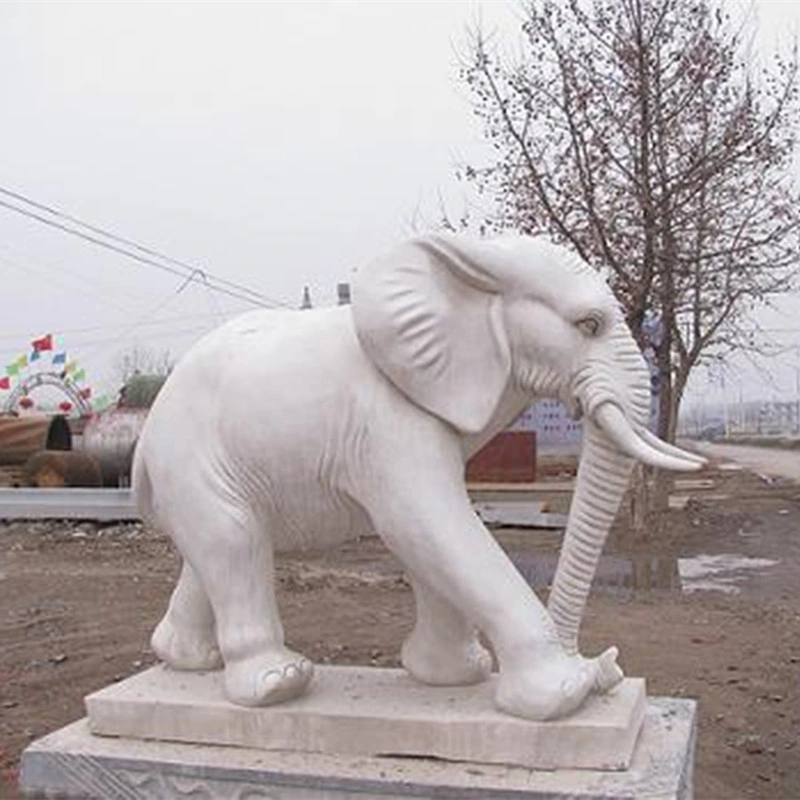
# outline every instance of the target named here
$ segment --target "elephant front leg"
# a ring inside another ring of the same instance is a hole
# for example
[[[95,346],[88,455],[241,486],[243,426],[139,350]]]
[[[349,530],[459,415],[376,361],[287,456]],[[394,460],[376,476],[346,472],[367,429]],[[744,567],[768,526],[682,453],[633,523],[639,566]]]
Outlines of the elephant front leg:
[[[432,685],[465,685],[480,682],[489,676],[492,666],[492,658],[489,652],[479,643],[477,627],[458,609],[437,592],[431,589],[418,578],[410,576],[416,604],[416,622],[412,632],[403,644],[401,656],[403,666],[419,681]]]
[[[599,659],[589,660],[565,653],[550,615],[473,511],[463,481],[463,466],[456,443],[434,439],[418,449],[409,441],[402,452],[392,452],[389,464],[384,464],[365,502],[378,533],[422,585],[434,587],[437,594],[480,628],[491,640],[500,666],[496,702],[503,711],[539,721],[563,716],[578,708],[591,691],[599,689],[616,653],[608,652]],[[423,460],[427,462],[424,471],[419,466]],[[431,643],[427,633],[422,642]]]

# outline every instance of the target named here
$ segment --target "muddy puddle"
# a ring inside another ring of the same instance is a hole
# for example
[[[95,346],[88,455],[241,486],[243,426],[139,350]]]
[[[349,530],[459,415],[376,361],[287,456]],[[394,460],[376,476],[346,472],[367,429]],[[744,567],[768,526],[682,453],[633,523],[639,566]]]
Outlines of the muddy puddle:
[[[720,591],[731,594],[740,592],[740,585],[754,571],[765,570],[778,564],[778,560],[749,557],[727,553],[711,555],[703,554],[688,558],[677,558],[682,592],[705,591]]]
[[[616,592],[662,590],[686,593],[701,591],[715,591],[731,594],[737,594],[751,575],[775,566],[779,561],[763,558],[753,558],[731,553],[684,556],[668,553],[627,555],[615,554],[602,556],[593,583],[593,590]],[[517,568],[534,589],[547,588],[552,582],[557,563],[557,554],[533,552],[512,554],[512,558]]]

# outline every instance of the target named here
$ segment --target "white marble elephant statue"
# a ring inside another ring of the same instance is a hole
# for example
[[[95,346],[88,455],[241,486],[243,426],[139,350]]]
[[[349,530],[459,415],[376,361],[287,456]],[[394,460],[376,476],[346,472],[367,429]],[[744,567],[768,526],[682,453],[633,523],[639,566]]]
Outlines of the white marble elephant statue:
[[[173,669],[224,669],[225,692],[235,704],[264,705],[293,698],[304,692],[314,672],[310,660],[286,648],[275,596],[273,550],[338,542],[375,531],[407,568],[416,601],[416,624],[402,647],[402,664],[414,678],[429,684],[450,685],[478,682],[489,676],[492,660],[477,638],[480,630],[492,644],[499,667],[495,704],[508,713],[538,720],[560,717],[577,708],[591,691],[605,691],[622,679],[613,647],[595,659],[578,654],[578,628],[600,553],[635,459],[672,470],[694,470],[704,461],[657,439],[645,430],[650,400],[648,371],[608,286],[595,271],[565,249],[538,238],[506,236],[491,240],[432,234],[403,244],[355,273],[350,306],[307,311],[254,311],[235,319],[205,337],[178,364],[156,400],[137,444],[133,480],[143,516],[171,536],[184,561],[168,610],[152,636],[153,651]],[[562,552],[546,609],[472,510],[465,486],[464,461],[538,397],[559,397],[586,420],[584,447]]]

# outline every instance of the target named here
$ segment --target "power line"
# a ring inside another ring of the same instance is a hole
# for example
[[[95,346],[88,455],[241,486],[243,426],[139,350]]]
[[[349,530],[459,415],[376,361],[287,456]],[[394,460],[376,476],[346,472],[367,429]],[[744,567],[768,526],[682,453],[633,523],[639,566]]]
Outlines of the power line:
[[[47,276],[44,270],[55,271],[55,269],[44,265],[31,266],[31,259],[27,258],[25,265],[0,253],[0,262],[6,266],[27,274],[45,275],[48,288],[59,286],[71,289],[77,287],[81,294],[98,299],[105,305],[112,306],[124,314],[132,313],[117,302],[116,296],[112,296],[100,290],[96,286],[83,283],[70,283],[58,274],[54,276]]]
[[[107,249],[119,253],[137,261],[157,268],[184,279],[187,277],[186,273],[158,262],[123,249],[97,238],[30,211],[18,207],[0,199],[0,206],[53,227]],[[213,287],[218,291],[233,297],[260,305],[264,305],[253,298],[233,292],[222,287]]]
[[[124,331],[118,338],[109,343],[107,338],[89,340],[75,343],[78,348],[98,346],[102,344],[103,348],[97,347],[87,353],[80,353],[79,360],[84,364],[91,360],[95,360],[112,346],[116,345],[131,331]],[[191,334],[206,334],[209,330],[208,325],[196,326],[159,331],[149,334],[149,340],[159,340],[174,337],[179,337]],[[26,348],[4,348],[0,350],[0,355],[7,357],[24,352]],[[69,346],[69,351],[74,353],[75,347]],[[46,356],[43,363],[47,364]]]
[[[265,296],[245,286],[211,275],[205,271],[183,261],[174,258],[153,249],[89,223],[83,221],[54,207],[41,203],[21,194],[0,186],[0,192],[17,200],[78,225],[112,240],[126,245],[148,255],[178,266],[202,277],[209,278],[232,289],[252,296],[273,305],[286,305],[281,302]]]
[[[191,320],[207,320],[218,316],[217,312],[206,312],[208,313],[182,315],[158,319],[148,320],[138,323],[139,326],[159,326],[185,322]],[[95,333],[101,331],[113,331],[128,327],[129,323],[117,323],[69,329],[55,329],[50,332],[55,336],[60,336],[87,333]],[[30,331],[16,334],[0,333],[0,340],[20,339],[25,341]],[[230,316],[236,312],[220,312],[224,316]]]
[[[191,273],[183,279],[183,280],[176,289],[157,303],[151,310],[129,325],[124,330],[109,341],[104,339],[103,346],[90,350],[88,354],[83,355],[84,359],[92,356],[96,356],[109,350],[142,325],[153,317],[160,311],[175,297],[181,294],[191,281],[192,277]]]
[[[83,228],[113,241],[134,249],[137,253],[115,245],[69,226],[3,200],[0,200],[0,206],[109,250],[119,253],[139,262],[185,278],[205,284],[210,289],[258,305],[289,307],[286,303],[266,296],[247,287],[212,275],[204,270],[139,244],[134,241],[105,230],[52,207],[0,186],[0,193]],[[153,261],[154,257],[161,261]]]

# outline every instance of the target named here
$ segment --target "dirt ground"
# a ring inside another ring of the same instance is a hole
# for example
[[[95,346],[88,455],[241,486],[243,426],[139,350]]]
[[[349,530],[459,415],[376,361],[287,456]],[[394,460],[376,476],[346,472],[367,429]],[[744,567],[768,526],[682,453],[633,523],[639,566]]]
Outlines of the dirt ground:
[[[696,491],[687,508],[671,511],[657,540],[609,556],[592,597],[582,635],[582,650],[588,654],[617,643],[627,675],[647,677],[649,694],[698,698],[701,708],[695,793],[701,798],[800,798],[799,697],[800,661],[800,486],[787,480],[769,480],[750,473],[709,470],[698,477],[713,479],[713,487]],[[31,741],[83,715],[83,696],[154,662],[147,640],[166,603],[176,575],[177,559],[166,539],[139,526],[17,522],[0,524],[0,797],[16,797],[16,774],[21,751]],[[280,598],[289,645],[322,663],[396,665],[400,643],[411,625],[414,604],[400,568],[377,539],[366,539],[332,551],[285,555],[279,562]],[[730,554],[776,560],[772,567],[738,573],[729,591],[681,591],[677,559],[701,554]],[[558,546],[558,534],[504,529],[497,537],[543,596]],[[624,518],[618,522],[617,538],[624,540]]]

